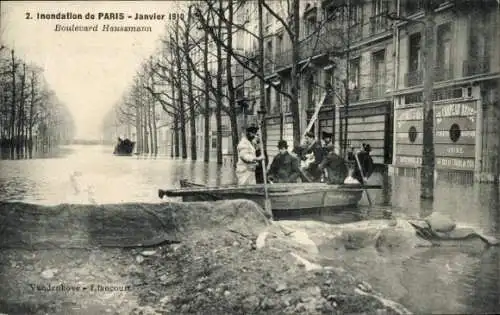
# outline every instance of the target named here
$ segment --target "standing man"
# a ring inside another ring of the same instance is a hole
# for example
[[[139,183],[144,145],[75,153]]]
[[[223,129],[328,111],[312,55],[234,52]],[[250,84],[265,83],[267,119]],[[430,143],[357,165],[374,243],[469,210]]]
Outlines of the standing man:
[[[263,159],[262,154],[257,158],[255,147],[252,142],[256,137],[258,127],[252,126],[246,129],[246,134],[242,138],[239,143],[237,147],[238,153],[238,161],[236,167],[236,174],[238,182],[238,185],[249,185],[256,184],[255,170],[257,166],[257,162]]]
[[[361,183],[366,182],[366,179],[370,177],[374,169],[374,165],[372,157],[370,155],[371,149],[371,145],[362,143],[363,149],[357,154],[359,162],[363,171],[364,179],[361,173],[360,169],[356,162],[353,175],[351,175]]]
[[[286,140],[279,140],[278,145],[279,153],[274,158],[269,170],[268,175],[269,180],[273,182],[280,183],[292,183],[296,182],[300,175],[299,160],[293,156],[288,152],[288,146]]]

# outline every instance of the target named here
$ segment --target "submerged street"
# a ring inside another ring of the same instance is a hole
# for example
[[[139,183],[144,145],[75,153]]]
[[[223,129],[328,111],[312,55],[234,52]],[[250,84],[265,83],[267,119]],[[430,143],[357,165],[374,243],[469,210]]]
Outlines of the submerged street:
[[[63,148],[61,157],[29,160],[0,160],[0,197],[2,201],[32,203],[41,205],[82,204],[159,203],[176,199],[158,199],[157,188],[165,189],[179,187],[178,181],[184,178],[201,184],[216,185],[233,182],[233,176],[230,166],[219,167],[214,163],[209,163],[175,160],[163,156],[153,157],[132,156],[126,157],[113,156],[111,146],[71,146]],[[495,247],[484,250],[476,247],[444,248],[434,247],[415,251],[395,250],[381,252],[371,248],[335,252],[326,238],[318,248],[324,265],[344,268],[371,285],[389,299],[399,302],[415,313],[493,313],[500,308],[500,249]],[[410,177],[392,176],[387,180],[388,187],[382,191],[369,191],[376,205],[371,209],[364,196],[359,209],[366,219],[380,219],[384,210],[391,210],[394,216],[400,218],[419,218],[436,211],[450,215],[457,223],[469,225],[493,236],[500,237],[500,216],[497,190],[488,185],[470,184],[467,179],[459,178],[438,179],[433,209],[420,205],[418,180]],[[124,266],[111,265],[98,267],[100,257],[94,257],[88,266],[94,265],[93,270],[103,267],[112,279]],[[332,223],[355,221],[357,217],[346,213],[330,217],[312,218]],[[312,228],[306,217],[287,223],[295,228],[306,230]],[[1,278],[6,277],[11,267],[3,265]],[[83,255],[79,260],[87,260]],[[336,225],[331,225],[333,232]]]

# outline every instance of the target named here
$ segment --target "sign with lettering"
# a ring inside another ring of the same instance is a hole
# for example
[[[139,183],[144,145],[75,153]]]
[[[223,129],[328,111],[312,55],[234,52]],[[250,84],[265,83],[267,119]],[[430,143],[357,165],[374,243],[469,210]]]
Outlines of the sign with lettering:
[[[396,158],[396,165],[407,165],[415,167],[421,166],[422,160],[422,158],[421,157],[409,156],[404,156],[398,155]]]
[[[476,102],[457,103],[441,105],[435,105],[435,118],[447,117],[470,116],[476,117]]]
[[[448,158],[436,157],[436,168],[457,169],[470,170],[474,170],[475,164],[475,159]]]
[[[397,121],[419,120],[423,120],[423,111],[422,107],[415,107],[417,108],[403,109],[397,110]]]

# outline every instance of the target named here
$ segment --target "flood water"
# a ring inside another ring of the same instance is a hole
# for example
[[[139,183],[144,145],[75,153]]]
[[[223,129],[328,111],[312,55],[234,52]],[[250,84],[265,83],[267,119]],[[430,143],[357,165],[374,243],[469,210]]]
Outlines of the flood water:
[[[229,166],[221,168],[214,163],[173,160],[168,157],[116,157],[111,154],[113,147],[101,146],[73,146],[65,148],[66,155],[53,158],[26,160],[0,160],[0,199],[4,201],[20,201],[48,205],[63,203],[108,203],[135,202],[158,203],[164,201],[158,198],[157,189],[178,187],[179,180],[184,178],[197,182],[212,185],[232,182],[234,176]],[[416,313],[446,313],[450,314],[465,313],[500,313],[500,249],[496,247],[485,250],[474,248],[434,248],[418,251],[407,257],[385,256],[375,251],[348,251],[341,257],[331,258],[331,263],[341,264],[390,298],[398,301]],[[365,197],[360,209],[369,216],[376,217],[384,210],[391,209],[395,215],[417,218],[435,211],[447,213],[460,223],[465,223],[500,238],[499,190],[490,185],[482,184],[473,184],[462,178],[441,178],[437,180],[434,206],[420,205],[418,180],[410,176],[391,176],[386,182],[387,190],[369,192],[375,204],[374,208],[369,207]],[[328,222],[332,218],[323,218]]]

